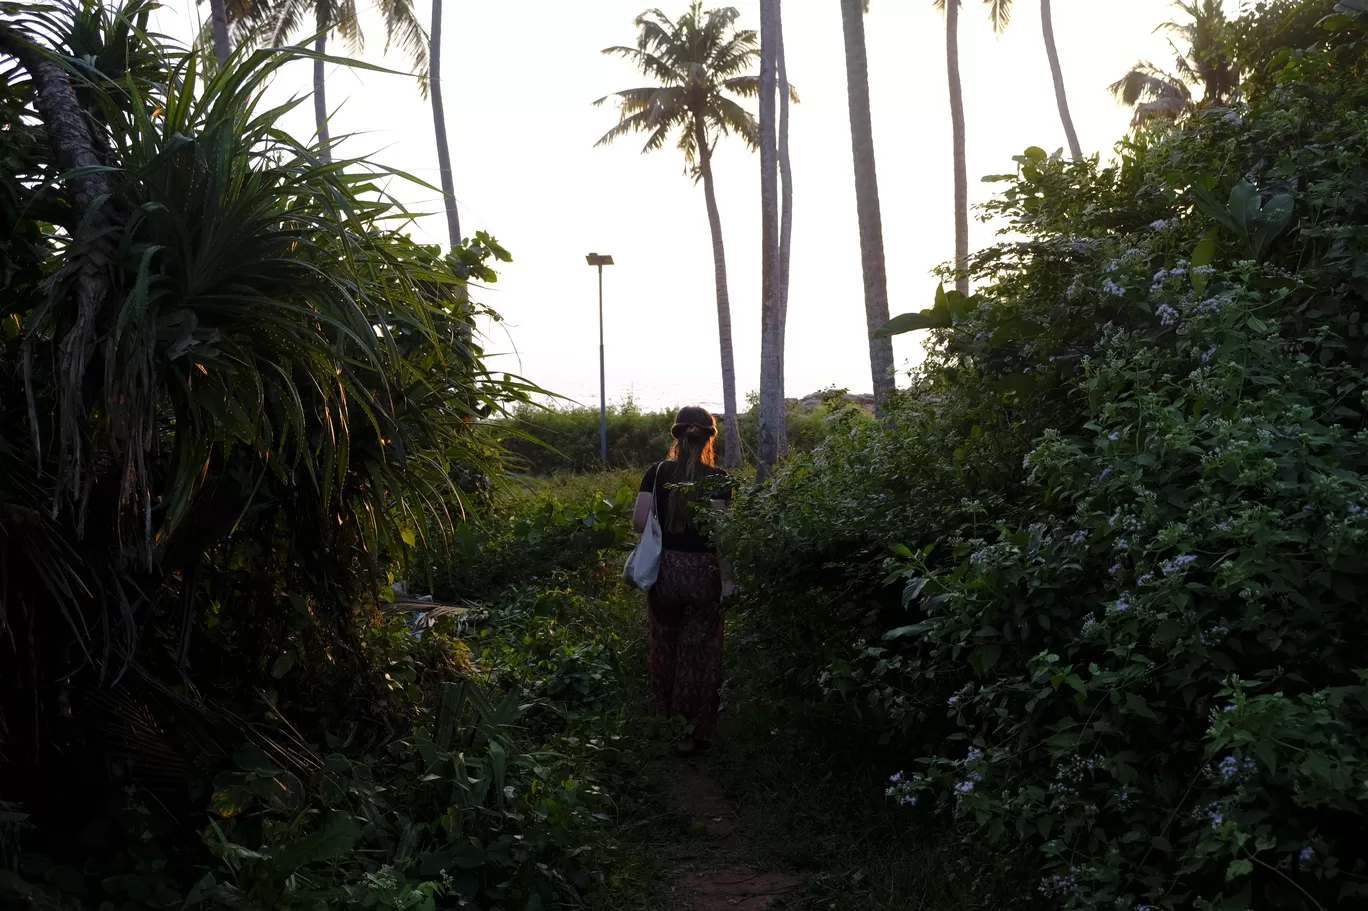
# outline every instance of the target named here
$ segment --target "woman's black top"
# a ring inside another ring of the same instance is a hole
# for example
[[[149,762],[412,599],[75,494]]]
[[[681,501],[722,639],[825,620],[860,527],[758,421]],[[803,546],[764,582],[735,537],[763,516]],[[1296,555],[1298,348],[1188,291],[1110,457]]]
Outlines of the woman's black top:
[[[669,487],[677,469],[675,461],[664,461],[650,466],[642,481],[639,491],[646,493],[654,493],[658,472],[661,478],[655,507],[662,529],[662,544],[664,549],[698,553],[710,553],[715,550],[698,527],[696,517],[691,517],[687,529],[681,533],[673,533],[668,530],[667,523],[672,498]],[[725,471],[711,466],[703,466],[704,475],[697,479],[701,496],[701,506],[705,506],[708,499],[716,499],[732,502],[733,492],[731,481]]]

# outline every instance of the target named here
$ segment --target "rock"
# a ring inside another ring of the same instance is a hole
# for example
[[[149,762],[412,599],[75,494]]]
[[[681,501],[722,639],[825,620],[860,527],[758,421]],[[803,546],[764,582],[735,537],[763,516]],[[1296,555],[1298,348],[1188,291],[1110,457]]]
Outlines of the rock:
[[[851,404],[872,410],[874,403],[874,396],[870,394],[854,394],[846,392],[837,393],[833,391],[817,391],[799,399],[787,399],[788,404],[795,405],[799,410],[808,411],[821,407],[825,399],[837,399],[847,404]]]

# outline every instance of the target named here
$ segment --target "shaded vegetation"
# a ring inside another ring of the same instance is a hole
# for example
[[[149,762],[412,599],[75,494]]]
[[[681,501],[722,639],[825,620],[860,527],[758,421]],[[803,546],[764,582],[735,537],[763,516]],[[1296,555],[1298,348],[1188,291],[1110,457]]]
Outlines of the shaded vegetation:
[[[604,469],[600,454],[600,414],[596,408],[583,407],[546,409],[524,406],[515,410],[511,418],[501,424],[501,442],[514,458],[514,466],[536,474],[547,475],[561,471],[590,472]],[[643,411],[631,401],[607,409],[609,468],[643,468],[665,457],[671,444],[670,431],[677,409],[654,412]],[[803,409],[796,403],[789,403],[785,420],[788,451],[807,451],[822,441],[839,415],[847,413],[868,417],[868,412],[854,405],[846,405],[840,397],[843,391],[831,390],[817,408]],[[750,464],[756,452],[758,419],[755,406],[738,415],[744,461]],[[720,437],[715,444],[720,463],[726,439]]]
[[[617,584],[640,467],[666,451],[670,416],[621,407],[611,417],[613,473],[553,474],[599,468],[596,412],[534,410],[530,385],[484,368],[468,280],[490,281],[509,254],[483,233],[445,256],[406,237],[409,216],[377,188],[393,175],[368,161],[329,163],[254,105],[263,82],[293,55],[263,51],[220,73],[146,29],[148,6],[137,0],[115,11],[94,3],[17,11],[0,28],[0,628],[0,901],[36,908],[661,909],[671,862],[691,849],[665,807],[671,722],[648,719],[641,597]],[[933,329],[927,363],[877,419],[836,402],[788,416],[792,454],[772,482],[745,491],[720,533],[747,592],[730,622],[724,732],[709,763],[754,820],[764,861],[806,874],[806,907],[1219,909],[1360,907],[1368,891],[1363,819],[1368,806],[1368,644],[1360,618],[1368,531],[1368,165],[1368,6],[1287,1],[1256,5],[1217,35],[1244,98],[1209,99],[1124,140],[1114,165],[1025,151],[989,209],[1012,233],[970,260],[979,293],[940,292],[928,310],[895,318],[885,330]],[[440,602],[393,602],[401,578]]]
[[[1359,905],[1368,886],[1361,831],[1368,680],[1359,613],[1368,475],[1362,228],[1368,216],[1363,188],[1365,19],[1344,3],[1330,47],[1274,56],[1275,82],[1246,105],[1208,108],[1128,140],[1115,167],[1070,163],[1030,148],[991,209],[1024,236],[974,257],[982,290],[971,299],[951,292],[909,323],[937,328],[927,365],[887,420],[835,435],[737,504],[727,538],[737,566],[757,592],[748,619],[770,657],[767,687],[864,741],[890,777],[887,794],[915,818],[956,820],[971,845],[997,852],[997,871],[1032,881],[1040,898],[1065,907],[1305,908]],[[980,869],[966,849],[966,874]]]

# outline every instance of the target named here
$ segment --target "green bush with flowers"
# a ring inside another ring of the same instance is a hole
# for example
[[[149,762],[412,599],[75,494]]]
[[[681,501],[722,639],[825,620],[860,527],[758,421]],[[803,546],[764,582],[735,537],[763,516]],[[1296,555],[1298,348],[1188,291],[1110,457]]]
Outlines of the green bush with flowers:
[[[773,484],[740,499],[725,533],[737,567],[758,592],[742,622],[764,630],[797,693],[842,703],[876,739],[891,774],[888,795],[917,813],[953,816],[968,843],[990,850],[1051,903],[1070,908],[1205,909],[1364,907],[1368,900],[1368,622],[1368,334],[1368,82],[1364,81],[1363,13],[1329,22],[1343,30],[1315,49],[1276,56],[1269,90],[1234,108],[1201,108],[1184,121],[1128,140],[1115,167],[1070,162],[1031,148],[990,209],[1009,218],[1015,238],[979,254],[971,265],[982,290],[973,297],[940,293],[935,306],[893,326],[934,329],[925,368],[880,421],[852,427],[787,465]]]

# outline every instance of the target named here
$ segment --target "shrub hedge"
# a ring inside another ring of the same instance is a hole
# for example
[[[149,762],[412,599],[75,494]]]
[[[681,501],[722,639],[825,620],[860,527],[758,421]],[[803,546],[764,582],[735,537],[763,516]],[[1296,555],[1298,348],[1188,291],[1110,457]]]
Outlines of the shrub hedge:
[[[1362,329],[1368,309],[1368,101],[1361,22],[1347,13],[1330,23],[1348,29],[1309,51],[1277,54],[1271,88],[1232,108],[1209,107],[1123,142],[1118,164],[1072,163],[1029,148],[991,210],[1008,217],[1017,238],[975,256],[976,296],[945,295],[918,320],[936,328],[923,374],[882,421],[855,426],[789,463],[772,484],[740,498],[725,534],[738,569],[757,592],[745,622],[766,635],[776,671],[799,698],[840,702],[890,759],[888,795],[918,814],[943,814],[1038,887],[1040,897],[1065,908],[1361,908],[1368,899],[1368,630],[1361,611],[1368,593],[1368,338]]]
[[[562,471],[585,472],[644,466],[667,456],[671,441],[669,433],[677,409],[644,412],[630,400],[609,408],[607,415],[608,459],[606,467],[600,457],[600,412],[595,408],[539,408],[526,405],[515,411],[511,418],[495,424],[496,434],[513,457],[515,465],[535,474],[547,475]],[[867,417],[867,412],[857,406],[843,404],[839,391],[833,390],[817,408],[805,409],[791,402],[785,419],[789,451],[807,451],[821,441],[835,416],[847,414]],[[758,416],[754,406],[738,416],[744,460],[750,460],[755,452]],[[719,464],[726,459],[725,443],[720,431],[715,444]]]

